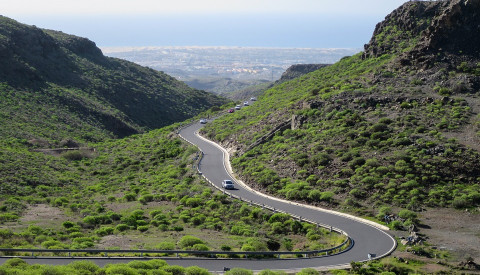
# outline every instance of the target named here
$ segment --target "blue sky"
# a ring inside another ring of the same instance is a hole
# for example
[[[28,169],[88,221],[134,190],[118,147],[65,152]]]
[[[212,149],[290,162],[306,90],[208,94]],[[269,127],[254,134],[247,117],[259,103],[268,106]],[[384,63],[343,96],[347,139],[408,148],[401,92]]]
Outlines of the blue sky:
[[[269,47],[326,48],[360,48],[369,41],[376,24],[392,11],[406,1],[404,0],[275,0],[108,0],[35,0],[0,0],[1,14],[24,23],[86,37],[96,42],[98,46],[234,46]]]

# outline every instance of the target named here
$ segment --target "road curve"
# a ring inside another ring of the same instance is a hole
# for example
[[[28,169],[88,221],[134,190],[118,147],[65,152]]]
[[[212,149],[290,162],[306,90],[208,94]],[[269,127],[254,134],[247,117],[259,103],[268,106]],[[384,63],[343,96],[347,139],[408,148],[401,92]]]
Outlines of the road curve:
[[[389,234],[374,226],[343,214],[324,210],[314,207],[292,203],[268,197],[240,184],[231,193],[247,200],[268,205],[280,211],[286,212],[320,224],[326,224],[342,230],[350,236],[354,243],[353,247],[347,251],[333,256],[295,259],[264,259],[260,260],[246,259],[216,259],[194,258],[164,258],[169,265],[192,266],[204,267],[212,272],[222,273],[225,267],[233,268],[238,267],[258,271],[266,269],[277,270],[287,270],[291,272],[299,271],[304,268],[310,267],[320,270],[347,268],[352,261],[368,261],[368,254],[372,254],[376,259],[388,255],[396,246],[396,242]],[[199,165],[199,169],[205,177],[215,185],[220,186],[223,179],[233,179],[228,172],[224,161],[225,159],[224,151],[212,142],[200,137],[196,133],[203,126],[200,124],[193,124],[181,130],[179,134],[184,139],[197,146],[204,152],[204,156]],[[39,258],[26,258],[27,263],[34,264],[64,265],[73,261],[86,260],[81,258]],[[140,258],[100,258],[85,258],[101,266],[111,263],[126,263]],[[9,258],[1,257],[0,265]]]
[[[368,254],[372,254],[376,258],[383,257],[391,253],[396,246],[396,242],[389,234],[367,221],[331,211],[325,211],[319,208],[273,199],[252,190],[240,184],[237,184],[237,189],[229,192],[246,200],[264,204],[293,215],[302,217],[307,220],[323,224],[327,224],[333,227],[339,228],[348,234],[354,242],[353,248],[343,253],[332,256],[306,259],[284,260],[264,260],[260,261],[226,260],[230,266],[247,268],[255,270],[270,269],[299,269],[307,267],[319,268],[320,267],[343,266],[348,264],[353,261],[364,261],[368,260]],[[222,179],[229,179],[236,181],[229,173],[224,162],[225,158],[224,153],[216,144],[201,137],[197,133],[203,125],[198,123],[189,126],[181,130],[179,135],[191,143],[199,147],[204,154],[204,156],[199,165],[199,169],[205,177],[215,185],[220,187]]]

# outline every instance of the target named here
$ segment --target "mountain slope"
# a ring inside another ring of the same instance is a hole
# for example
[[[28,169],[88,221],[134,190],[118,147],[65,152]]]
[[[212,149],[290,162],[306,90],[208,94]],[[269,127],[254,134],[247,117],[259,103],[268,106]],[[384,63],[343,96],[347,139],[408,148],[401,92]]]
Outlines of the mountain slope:
[[[254,105],[219,119],[204,129],[204,134],[222,143],[234,153],[233,166],[245,181],[269,192],[290,199],[360,211],[370,211],[385,204],[419,211],[424,206],[453,206],[459,208],[472,207],[480,203],[480,189],[478,182],[480,173],[479,140],[479,100],[480,68],[479,43],[465,43],[478,40],[480,1],[456,1],[408,2],[388,16],[377,27],[370,43],[365,46],[365,52],[345,58],[333,65],[276,86],[264,93]],[[463,36],[460,43],[454,42],[459,32]]]
[[[2,94],[0,122],[4,126],[1,134],[2,138],[11,137],[30,139],[39,138],[55,141],[64,138],[74,138],[80,141],[100,140],[106,137],[121,137],[141,132],[145,129],[154,129],[187,119],[202,111],[226,101],[203,91],[195,90],[167,75],[123,60],[105,57],[92,41],[60,32],[40,29],[33,26],[24,25],[5,17],[0,17],[0,56],[3,62],[0,68],[1,96]]]

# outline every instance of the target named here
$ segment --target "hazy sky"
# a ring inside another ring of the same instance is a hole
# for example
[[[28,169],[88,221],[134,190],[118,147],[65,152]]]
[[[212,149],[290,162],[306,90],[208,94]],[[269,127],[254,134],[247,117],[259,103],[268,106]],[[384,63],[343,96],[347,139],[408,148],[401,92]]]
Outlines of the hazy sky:
[[[101,46],[252,46],[281,47],[361,47],[369,40],[376,23],[382,20],[386,15],[407,0],[228,0],[51,0],[0,0],[0,13],[24,23],[61,31],[89,38]]]

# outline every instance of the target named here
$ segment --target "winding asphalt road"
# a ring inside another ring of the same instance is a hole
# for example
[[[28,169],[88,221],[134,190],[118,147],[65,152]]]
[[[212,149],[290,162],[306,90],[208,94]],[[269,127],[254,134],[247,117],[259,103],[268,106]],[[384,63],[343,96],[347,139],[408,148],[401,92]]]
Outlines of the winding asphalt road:
[[[319,267],[344,266],[353,261],[368,261],[368,254],[373,255],[373,259],[383,257],[391,253],[396,246],[396,241],[387,233],[371,222],[348,215],[318,208],[285,201],[269,197],[254,191],[242,184],[237,184],[235,190],[229,192],[245,200],[268,205],[278,210],[298,216],[310,221],[328,225],[342,230],[348,234],[355,243],[350,250],[334,256],[305,259],[285,260],[264,260],[260,261],[228,260],[228,266],[242,267],[255,270],[270,269],[296,269],[308,267]],[[218,145],[199,136],[197,131],[204,126],[198,123],[182,129],[179,133],[184,139],[197,146],[204,152],[204,156],[199,165],[199,169],[208,180],[219,188],[223,179],[230,179],[238,183],[230,174],[224,160],[228,159],[227,152]]]
[[[204,125],[198,123],[182,129],[179,134],[186,140],[197,146],[204,152],[204,156],[199,165],[199,169],[208,180],[218,187],[221,187],[221,180],[230,179],[238,183],[235,190],[228,191],[245,200],[267,205],[281,211],[289,213],[307,220],[322,224],[326,224],[344,231],[350,236],[354,243],[352,248],[342,253],[330,256],[294,259],[268,259],[264,260],[240,259],[164,258],[169,265],[196,266],[206,268],[213,272],[222,272],[225,267],[233,268],[238,267],[258,271],[263,269],[298,271],[304,268],[310,267],[323,270],[348,267],[351,261],[367,261],[370,253],[375,259],[388,255],[396,246],[395,240],[386,232],[375,226],[371,222],[340,213],[272,198],[256,192],[230,176],[229,165],[224,163],[228,158],[226,151],[217,145],[197,135],[198,130]],[[35,263],[57,265],[64,265],[81,259],[63,258],[30,258],[25,260],[31,264]],[[126,258],[88,258],[100,266],[110,263],[125,263],[133,260]],[[0,258],[0,264],[4,262],[7,258]]]

